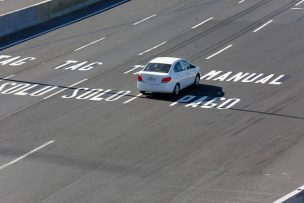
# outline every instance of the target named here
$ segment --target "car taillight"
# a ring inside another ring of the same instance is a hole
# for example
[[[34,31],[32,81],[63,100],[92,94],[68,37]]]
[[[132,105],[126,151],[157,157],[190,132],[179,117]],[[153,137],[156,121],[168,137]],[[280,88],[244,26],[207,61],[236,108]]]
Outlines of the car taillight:
[[[167,83],[171,81],[171,77],[166,77],[164,78],[163,78],[161,82],[163,83]]]
[[[140,75],[137,76],[137,81],[142,81],[142,76]]]

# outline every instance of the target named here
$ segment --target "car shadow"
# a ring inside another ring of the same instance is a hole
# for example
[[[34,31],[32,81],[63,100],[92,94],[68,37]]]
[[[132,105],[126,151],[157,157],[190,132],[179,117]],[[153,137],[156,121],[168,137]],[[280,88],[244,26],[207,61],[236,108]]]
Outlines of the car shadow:
[[[208,96],[208,97],[207,101],[212,99],[216,97],[222,97],[226,94],[223,91],[222,87],[210,85],[202,84],[200,84],[200,85],[196,87],[192,86],[186,88],[182,90],[178,96],[175,96],[171,94],[163,93],[154,93],[146,95],[145,97],[151,99],[157,100],[170,101],[170,102],[175,101],[185,96],[186,95],[192,95],[198,97]]]

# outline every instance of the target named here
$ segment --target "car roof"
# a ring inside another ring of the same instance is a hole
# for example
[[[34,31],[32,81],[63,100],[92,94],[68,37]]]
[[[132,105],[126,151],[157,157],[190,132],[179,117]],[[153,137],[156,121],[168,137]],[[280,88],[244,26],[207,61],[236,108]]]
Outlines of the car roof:
[[[169,57],[158,57],[153,59],[149,62],[152,63],[159,63],[168,64],[172,65],[173,64],[177,61],[182,60],[181,58]]]

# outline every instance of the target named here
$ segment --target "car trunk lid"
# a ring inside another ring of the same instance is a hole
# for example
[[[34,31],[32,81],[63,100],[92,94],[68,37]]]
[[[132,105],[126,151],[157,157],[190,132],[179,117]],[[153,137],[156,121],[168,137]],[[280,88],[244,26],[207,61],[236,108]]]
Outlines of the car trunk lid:
[[[167,73],[151,72],[147,72],[143,71],[139,73],[142,77],[142,82],[146,84],[157,85],[157,84],[161,84],[162,79],[167,76],[169,75]]]

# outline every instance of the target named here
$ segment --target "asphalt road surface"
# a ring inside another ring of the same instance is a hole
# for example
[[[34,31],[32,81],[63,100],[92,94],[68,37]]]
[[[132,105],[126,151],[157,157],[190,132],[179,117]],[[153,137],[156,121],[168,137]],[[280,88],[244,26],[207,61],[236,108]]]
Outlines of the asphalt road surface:
[[[304,184],[303,134],[304,130],[304,72],[303,68],[304,40],[304,1],[295,0],[133,0],[102,13],[1,51],[0,56],[0,129],[0,201],[5,203],[28,202],[61,202],[140,203],[144,202],[197,203],[267,203],[272,202]],[[172,56],[186,58],[201,67],[202,75],[201,85],[197,89],[187,88],[178,99],[168,95],[141,96],[136,89],[136,72],[140,70],[138,66],[157,56]]]
[[[28,7],[47,1],[48,0],[0,0],[0,15],[3,15],[7,13],[13,12],[13,11],[22,9]]]

